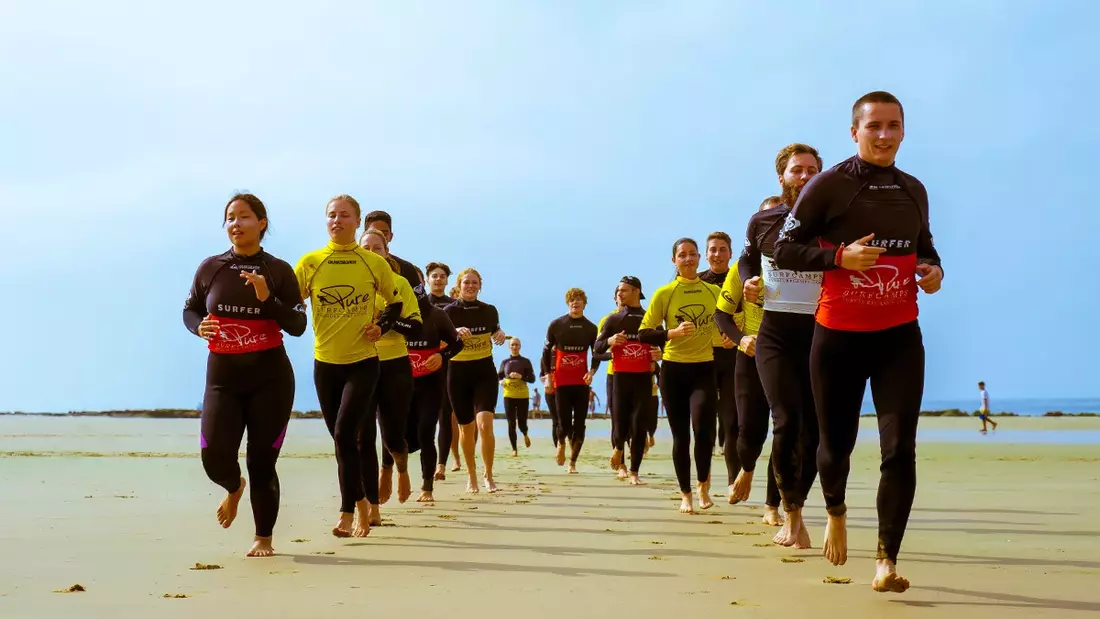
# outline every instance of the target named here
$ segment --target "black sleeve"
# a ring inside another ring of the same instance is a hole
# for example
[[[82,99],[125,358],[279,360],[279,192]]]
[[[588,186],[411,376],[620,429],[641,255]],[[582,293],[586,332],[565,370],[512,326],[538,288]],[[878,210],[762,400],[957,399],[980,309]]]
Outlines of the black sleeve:
[[[597,335],[597,339],[593,346],[593,353],[602,355],[609,352],[610,348],[607,341],[612,336],[618,332],[620,322],[618,312],[608,317],[604,322],[603,327]],[[606,359],[610,359],[609,355]]]
[[[654,346],[658,346],[663,349],[665,344],[668,340],[667,332],[664,328],[658,327],[651,329],[643,329],[638,331],[638,341]]]
[[[714,315],[715,321],[720,331],[736,344],[738,344],[744,335],[737,326],[732,315],[721,310],[716,309]]]
[[[917,198],[918,204],[921,209],[921,227],[917,240],[917,255],[918,263],[937,266],[943,269],[940,257],[933,243],[933,238],[930,230],[928,197],[926,189],[919,182],[915,183],[919,189]]]
[[[295,274],[289,264],[280,260],[273,267],[279,272],[271,274],[278,279],[272,284],[276,287],[263,304],[263,310],[270,313],[281,329],[291,336],[298,337],[305,332],[307,325],[307,317]]]
[[[546,374],[553,372],[554,365],[553,360],[553,352],[556,341],[554,332],[557,320],[555,319],[548,327],[543,351],[541,356],[542,358],[541,366],[545,375]]]
[[[503,380],[505,377],[505,365],[508,359],[504,359],[501,363],[497,373],[498,380]]]
[[[532,365],[529,359],[525,359],[525,363],[523,369],[523,380],[528,383],[534,383],[536,379]]]
[[[206,287],[201,283],[202,274],[207,263],[205,260],[197,270],[183,310],[183,321],[186,329],[198,337],[198,327],[207,314],[206,305],[205,307]]]
[[[449,316],[442,310],[432,311],[432,314],[438,322],[437,323],[440,340],[446,343],[447,347],[440,352],[441,357],[446,360],[451,358],[458,354],[463,349],[464,343],[458,336]]]
[[[403,308],[403,302],[397,301],[386,306],[378,318],[377,323],[381,329],[382,335],[395,328],[394,322],[399,319]]]
[[[824,271],[838,268],[835,258],[839,248],[820,248],[812,241],[822,236],[831,204],[837,199],[832,195],[845,186],[842,178],[831,172],[823,172],[812,178],[803,189],[793,209],[788,215],[775,243],[773,258],[779,268],[800,271]]]
[[[423,327],[422,322],[397,317],[393,319],[391,328],[403,336],[407,339],[415,339],[421,332]]]
[[[742,253],[738,259],[738,274],[742,282],[746,282],[754,276],[760,275],[761,271],[761,255],[755,232],[757,217],[752,217],[749,221],[746,233],[745,245]]]
[[[594,373],[597,371],[602,361],[606,361],[610,360],[611,356],[609,353],[597,354],[595,351],[595,343],[598,336],[598,332],[596,326],[590,322],[591,327],[590,332],[591,342],[589,346],[592,350],[592,358],[590,371]]]

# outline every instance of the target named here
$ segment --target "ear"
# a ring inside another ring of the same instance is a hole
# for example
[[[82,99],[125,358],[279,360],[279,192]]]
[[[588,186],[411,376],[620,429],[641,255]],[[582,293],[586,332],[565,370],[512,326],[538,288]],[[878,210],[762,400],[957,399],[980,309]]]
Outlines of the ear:
[[[853,142],[858,143],[857,133],[858,129],[859,128],[855,125],[850,126],[850,131],[852,138]]]

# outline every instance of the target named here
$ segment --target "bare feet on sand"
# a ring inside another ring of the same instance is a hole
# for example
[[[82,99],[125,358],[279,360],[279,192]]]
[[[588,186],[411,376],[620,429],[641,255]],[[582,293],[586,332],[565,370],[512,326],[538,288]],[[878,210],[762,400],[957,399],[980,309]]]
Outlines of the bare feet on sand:
[[[570,462],[568,466],[568,474],[578,474],[578,472],[576,466],[576,462]]]
[[[432,491],[423,490],[416,500],[416,502],[421,503],[434,503],[434,497]]]
[[[698,491],[700,502],[700,508],[704,510],[708,509],[713,506],[713,502],[709,493],[710,485],[710,480],[698,482]]]
[[[630,473],[630,484],[636,486],[647,485],[640,477],[638,473]]]
[[[682,493],[682,502],[680,508],[680,513],[689,514],[694,514],[693,497],[691,492]]]
[[[441,464],[437,466],[434,476],[434,481],[444,481],[446,478],[445,469],[445,465]]]
[[[468,479],[466,491],[467,493],[474,494],[479,493],[478,482],[477,484],[476,473],[472,473]]]
[[[452,473],[453,472],[459,471],[461,470],[461,466],[459,462],[458,461],[458,456],[456,452],[454,455],[454,459],[455,461],[451,468]]]
[[[248,557],[269,557],[275,554],[272,544],[272,537],[262,537],[256,536],[253,546],[247,554]]]
[[[379,504],[386,504],[392,495],[393,475],[393,467],[382,467],[379,477]]]
[[[241,476],[240,485],[236,492],[232,493],[227,493],[227,495],[220,504],[217,510],[217,518],[220,525],[224,528],[229,528],[235,519],[238,511],[238,505],[243,495],[246,484],[245,478]]]
[[[876,563],[876,576],[872,583],[872,589],[877,592],[885,592],[904,593],[910,586],[909,581],[896,573],[896,565],[891,561],[887,559],[879,559]]]
[[[555,462],[560,466],[565,465],[565,451],[566,447],[563,441],[558,444],[556,453],[555,458]]]
[[[412,490],[410,477],[407,471],[398,472],[398,499],[399,503],[405,503],[410,498]]]
[[[498,489],[491,477],[484,477],[484,487],[488,493],[497,493]]]
[[[763,524],[776,527],[779,527],[783,525],[783,519],[778,508],[770,505],[765,505],[764,512],[762,520]]]
[[[728,501],[732,504],[748,501],[751,491],[754,472],[742,470],[738,475],[732,487],[731,493]]]
[[[629,477],[629,473],[625,466],[620,466],[617,472],[617,478],[621,481],[625,481]]]
[[[351,537],[353,533],[353,525],[355,513],[340,512],[337,525],[334,526],[331,533],[336,537],[344,538]]]
[[[778,534],[773,538],[773,542],[777,545],[802,549],[810,548],[812,545],[809,536],[802,519],[801,508],[786,512],[786,521]]]
[[[518,457],[518,452],[517,450],[513,450],[511,453],[512,457]]]
[[[823,548],[823,555],[834,565],[842,565],[846,563],[847,553],[846,526],[846,515],[834,516],[830,514],[828,517]]]
[[[610,458],[609,463],[611,469],[617,471],[621,469],[623,464],[623,451],[616,449],[614,449]]]
[[[524,434],[524,439],[525,447],[530,448],[531,446],[531,440],[528,435]]]
[[[355,525],[352,531],[352,537],[360,538],[369,536],[372,523],[371,520],[371,508],[366,499],[356,502],[356,514]]]
[[[382,526],[382,519],[379,504],[368,504],[369,524],[372,526]]]

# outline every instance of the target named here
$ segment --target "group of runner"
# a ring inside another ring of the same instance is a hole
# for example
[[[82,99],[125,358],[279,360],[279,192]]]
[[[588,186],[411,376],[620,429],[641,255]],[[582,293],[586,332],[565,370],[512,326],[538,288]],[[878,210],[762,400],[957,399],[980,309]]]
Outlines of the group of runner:
[[[612,421],[610,466],[619,478],[641,486],[640,467],[656,430],[658,388],[672,435],[672,456],[684,514],[711,507],[711,461],[715,444],[722,446],[732,504],[748,500],[771,418],[773,422],[764,522],[782,527],[774,542],[804,549],[812,544],[801,511],[818,475],[828,514],[823,554],[836,566],[847,560],[845,491],[865,388],[869,380],[878,417],[882,461],[878,500],[879,535],[874,590],[902,592],[910,586],[895,570],[915,491],[915,434],[923,387],[924,351],[917,316],[917,290],[936,293],[944,276],[929,228],[927,194],[922,184],[893,164],[905,130],[902,104],[890,93],[874,92],[861,97],[852,108],[851,133],[859,153],[825,171],[817,150],[803,143],[784,146],[774,160],[781,193],[765,200],[748,222],[743,252],[733,261],[731,236],[712,232],[702,248],[692,238],[678,238],[670,249],[677,276],[645,298],[639,278],[624,275],[615,289],[616,311],[594,324],[584,316],[588,295],[574,287],[564,295],[568,312],[550,322],[538,365],[553,423],[556,462],[573,474],[584,444],[592,381],[601,361],[609,361],[607,384]],[[480,300],[482,276],[471,267],[456,274],[457,286],[444,295],[452,271],[443,263],[427,264],[426,273],[389,252],[393,220],[381,210],[362,216],[357,200],[342,194],[326,203],[329,243],[303,257],[294,268],[261,250],[268,214],[258,197],[242,193],[229,200],[223,215],[233,248],[200,264],[183,314],[188,329],[208,341],[209,355],[200,440],[203,465],[210,479],[227,491],[217,513],[223,527],[231,525],[245,487],[236,456],[245,429],[256,540],[248,556],[268,556],[280,498],[275,462],[283,442],[294,396],[293,371],[282,344],[282,334],[303,335],[310,306],[314,335],[314,382],[323,417],[334,442],[341,501],[333,535],[361,538],[382,521],[379,509],[393,494],[393,468],[400,503],[411,497],[408,455],[420,450],[422,485],[418,501],[433,501],[433,482],[444,479],[449,454],[466,460],[467,492],[479,492],[475,447],[480,442],[484,490],[495,493],[493,423],[499,387],[503,386],[510,447],[516,455],[520,434],[528,447],[528,386],[538,379],[518,340],[505,334],[495,307]],[[491,349],[509,342],[510,354],[497,368]],[[698,272],[703,248],[710,269]]]

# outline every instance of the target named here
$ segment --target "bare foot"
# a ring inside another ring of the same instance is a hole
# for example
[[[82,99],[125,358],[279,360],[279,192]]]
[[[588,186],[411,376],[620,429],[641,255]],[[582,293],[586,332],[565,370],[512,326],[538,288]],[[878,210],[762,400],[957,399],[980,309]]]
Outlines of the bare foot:
[[[872,589],[877,592],[885,592],[904,593],[910,586],[909,581],[896,573],[896,565],[891,561],[887,559],[881,559],[876,561],[876,576],[872,583]]]
[[[693,497],[691,491],[686,493],[682,493],[682,502],[680,508],[680,513],[687,514],[694,514]]]
[[[709,493],[710,481],[708,480],[698,483],[698,490],[700,501],[700,508],[704,510],[708,509],[713,506],[713,501],[712,501]]]
[[[238,511],[238,505],[243,495],[246,484],[245,478],[241,476],[240,485],[237,491],[233,493],[227,493],[227,495],[220,504],[217,510],[217,518],[220,525],[224,528],[229,528],[235,519]]]
[[[445,467],[444,465],[438,465],[434,475],[434,481],[442,481],[446,480]]]
[[[272,544],[272,537],[262,537],[256,536],[253,546],[247,554],[248,557],[269,557],[275,554]]]
[[[512,457],[518,457],[518,450],[513,450],[511,453]]]
[[[353,527],[354,513],[340,512],[337,525],[333,527],[332,534],[336,537],[344,538],[351,537],[353,532]]]
[[[379,477],[379,504],[386,504],[390,498],[392,493],[393,478],[393,467],[388,468],[382,467]]]
[[[372,526],[382,526],[382,518],[379,504],[369,504],[368,510],[369,518],[369,524]]]
[[[371,520],[371,505],[364,499],[356,503],[356,514],[355,525],[351,533],[352,537],[360,538],[367,537],[370,532],[372,523]]]
[[[489,493],[496,493],[498,490],[494,482],[491,478],[487,477],[484,480],[485,489]]]
[[[846,515],[834,516],[830,514],[828,517],[823,548],[823,555],[834,565],[842,565],[846,563],[847,553],[846,526]]]
[[[556,453],[555,457],[555,461],[559,466],[563,466],[565,463],[565,450],[566,448],[564,442],[558,444]]]
[[[611,470],[621,470],[623,463],[623,451],[618,449],[614,449],[610,458],[609,463]]]
[[[629,477],[629,473],[625,466],[620,466],[617,473],[617,478],[621,481],[625,480]]]
[[[407,471],[399,472],[398,477],[398,499],[399,503],[405,503],[411,495],[412,491],[410,477]]]
[[[749,471],[742,470],[738,475],[732,487],[729,503],[734,504],[748,500],[751,492],[752,484],[754,473]]]
[[[630,484],[636,486],[647,485],[640,477],[638,473],[631,473],[630,480]]]
[[[655,438],[652,434],[648,436],[648,442],[646,446],[651,447],[655,445]]]
[[[812,542],[804,520],[800,516],[800,521],[801,525],[794,547],[798,549],[808,549],[812,548]]]
[[[796,546],[799,540],[803,526],[800,509],[794,509],[786,513],[786,521],[781,530],[772,540],[777,545],[788,547]]]
[[[421,503],[433,503],[434,499],[432,491],[423,490],[416,500],[416,502]]]
[[[764,524],[769,526],[778,527],[783,525],[783,519],[779,511],[778,507],[776,507],[765,505],[762,521]]]
[[[469,477],[467,485],[466,492],[471,494],[475,494],[479,493],[478,483],[477,482],[476,477]]]
[[[531,440],[528,435],[524,435],[524,439],[525,447],[530,448],[531,446]]]
[[[568,474],[578,474],[578,472],[576,468],[576,463],[574,462],[570,462],[568,468]]]
[[[461,465],[457,462],[455,462],[451,469],[452,472],[460,471],[461,469]],[[459,456],[455,455],[455,460],[457,460]]]

